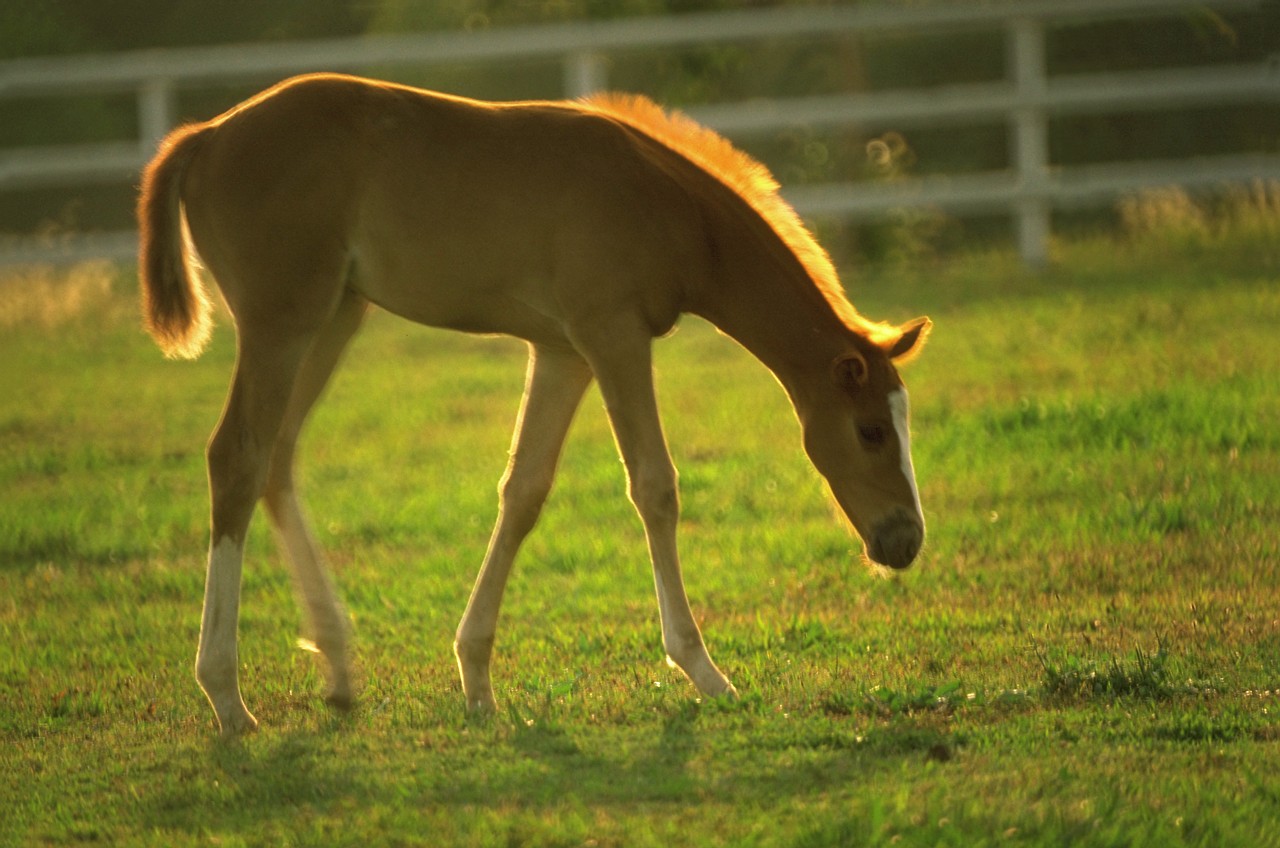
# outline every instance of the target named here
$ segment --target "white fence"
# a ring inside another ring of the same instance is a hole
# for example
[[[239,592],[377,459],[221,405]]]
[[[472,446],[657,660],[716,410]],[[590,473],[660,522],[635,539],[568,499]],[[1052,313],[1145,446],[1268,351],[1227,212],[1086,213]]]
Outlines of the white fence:
[[[797,126],[875,125],[899,128],[1006,121],[1012,136],[1010,168],[999,172],[895,181],[806,185],[785,191],[801,214],[871,220],[897,208],[925,205],[956,212],[1009,212],[1016,222],[1020,252],[1030,264],[1045,262],[1053,209],[1109,202],[1121,194],[1152,186],[1181,185],[1193,190],[1258,179],[1280,179],[1280,156],[1263,154],[1056,168],[1049,158],[1047,123],[1053,116],[1231,103],[1264,106],[1280,103],[1280,53],[1263,63],[1182,69],[1050,77],[1045,66],[1045,30],[1054,23],[1149,16],[1206,7],[1217,10],[1261,8],[1268,0],[993,0],[931,5],[789,7],[453,33],[435,33],[293,43],[226,46],[0,62],[0,98],[136,94],[140,132],[137,141],[0,151],[0,191],[134,181],[159,138],[172,126],[176,91],[198,85],[272,82],[294,73],[323,70],[348,71],[454,63],[554,57],[564,64],[564,94],[574,97],[607,86],[607,57],[634,49],[890,31],[933,32],[1001,28],[1006,44],[1005,78],[999,82],[708,105],[687,110],[695,117],[733,137]],[[126,258],[135,254],[136,234],[128,232],[0,244],[0,264],[68,261],[92,257]]]

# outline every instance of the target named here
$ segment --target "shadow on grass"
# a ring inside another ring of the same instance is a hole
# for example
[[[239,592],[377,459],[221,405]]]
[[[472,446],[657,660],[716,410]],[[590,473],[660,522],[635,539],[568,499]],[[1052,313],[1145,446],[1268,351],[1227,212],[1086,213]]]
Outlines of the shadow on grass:
[[[646,801],[678,801],[692,798],[698,781],[689,771],[689,763],[703,748],[696,731],[697,705],[692,703],[664,718],[655,740],[633,748],[578,742],[565,727],[553,723],[539,722],[515,727],[509,738],[490,752],[509,761],[512,768],[500,773],[460,774],[447,786],[436,787],[432,800],[440,803],[471,804],[482,798],[522,804],[550,804],[569,798],[586,803],[630,803]],[[528,780],[529,771],[537,774],[537,781]]]
[[[602,736],[591,729],[540,721],[513,723],[495,720],[482,727],[443,729],[440,743],[422,744],[413,734],[379,735],[352,722],[333,722],[326,728],[307,728],[273,738],[269,735],[241,742],[212,742],[201,765],[157,795],[144,814],[151,830],[259,840],[286,833],[318,835],[346,817],[379,810],[392,817],[451,815],[468,810],[555,810],[577,805],[618,809],[651,804],[697,804],[710,797],[723,804],[770,808],[826,790],[863,784],[869,786],[907,760],[949,759],[955,741],[950,734],[914,726],[880,728],[864,736],[803,734],[765,739],[749,727],[709,726],[705,708],[689,702],[652,721],[654,736],[608,728]]]

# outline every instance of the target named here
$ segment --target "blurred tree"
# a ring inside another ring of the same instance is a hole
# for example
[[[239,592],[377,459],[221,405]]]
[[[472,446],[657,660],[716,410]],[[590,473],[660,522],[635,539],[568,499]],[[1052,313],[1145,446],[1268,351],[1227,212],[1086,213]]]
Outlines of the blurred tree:
[[[919,5],[922,0],[217,0],[0,0],[0,58],[241,42],[295,40],[422,31],[471,31],[550,23],[791,5],[827,5],[858,2]],[[859,37],[843,34],[800,40],[779,39],[620,52],[607,58],[610,86],[640,91],[679,108],[710,102],[990,82],[1006,76],[1004,38],[998,28],[945,33],[878,32]],[[797,127],[775,135],[744,138],[741,143],[773,168],[785,184],[944,172],[999,170],[1008,165],[1008,129],[999,118],[985,124],[924,129],[871,125],[845,128]],[[1103,20],[1050,28],[1046,59],[1052,75],[1263,60],[1280,45],[1280,6],[1269,0],[1257,9],[1218,14],[1203,9],[1140,20]],[[1066,164],[1280,148],[1280,109],[1227,106],[1055,119],[1049,128],[1053,162]],[[133,138],[136,132],[133,98],[126,96],[0,101],[0,147]],[[563,69],[555,59],[385,70],[399,80],[482,98],[555,97],[562,92]],[[118,191],[0,195],[0,230],[29,230],[45,219],[87,226],[128,226],[131,202],[127,185]],[[239,90],[185,92],[181,108],[190,117],[209,117],[249,92]],[[896,151],[886,171],[868,159],[867,144],[879,138]],[[864,249],[875,251],[876,237],[859,240]],[[958,240],[954,226],[936,229]]]
[[[475,30],[492,27],[591,19],[595,20],[661,14],[668,14],[736,8],[787,5],[786,0],[767,2],[743,2],[739,0],[436,0],[430,3],[419,0],[378,0],[370,31],[397,32],[420,30],[459,29]]]
[[[34,2],[11,2],[0,4],[0,60],[18,57],[84,51],[83,38],[77,27],[64,20],[59,10],[53,8],[53,4],[41,0]]]
[[[359,34],[367,28],[374,9],[373,5],[342,0],[223,0],[122,0],[116,3],[99,0],[18,0],[0,5],[0,58],[70,53],[107,52],[132,49],[252,41],[304,39]]]

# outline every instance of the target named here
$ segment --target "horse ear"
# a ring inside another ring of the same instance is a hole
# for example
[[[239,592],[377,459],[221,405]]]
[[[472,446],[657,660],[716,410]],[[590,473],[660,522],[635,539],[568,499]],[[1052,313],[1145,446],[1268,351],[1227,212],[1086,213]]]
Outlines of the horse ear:
[[[854,351],[838,357],[832,365],[833,376],[836,383],[848,392],[853,393],[862,388],[867,382],[869,370],[866,360],[860,353]]]
[[[932,327],[931,319],[923,317],[910,322],[903,326],[902,332],[898,339],[887,347],[886,351],[890,359],[899,364],[904,364],[912,360],[922,349]]]

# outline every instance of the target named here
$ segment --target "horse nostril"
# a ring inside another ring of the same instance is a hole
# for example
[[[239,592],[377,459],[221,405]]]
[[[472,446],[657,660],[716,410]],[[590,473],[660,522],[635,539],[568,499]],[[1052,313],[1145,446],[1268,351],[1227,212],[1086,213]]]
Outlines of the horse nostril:
[[[895,515],[883,521],[875,528],[869,554],[874,561],[894,569],[904,569],[910,566],[919,552],[923,542],[923,528],[916,520],[903,515]]]

